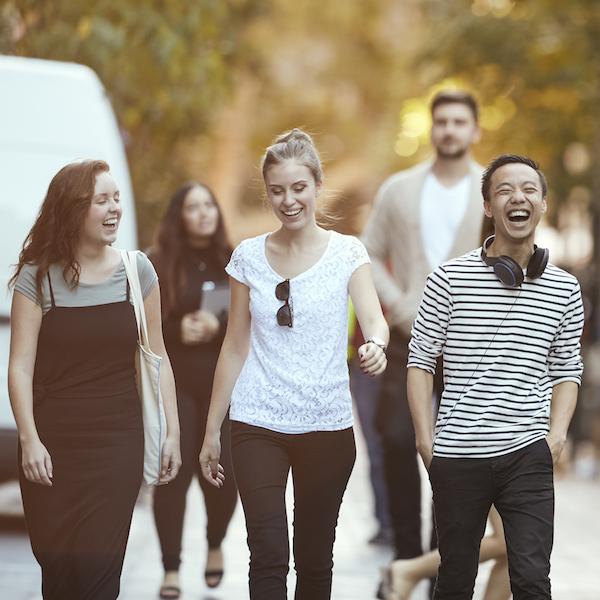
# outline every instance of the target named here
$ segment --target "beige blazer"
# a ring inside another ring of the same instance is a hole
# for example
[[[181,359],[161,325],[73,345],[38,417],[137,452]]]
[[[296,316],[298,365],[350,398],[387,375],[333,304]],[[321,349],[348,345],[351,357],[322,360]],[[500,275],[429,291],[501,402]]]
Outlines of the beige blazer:
[[[399,328],[406,336],[410,336],[412,324],[416,316],[427,276],[431,270],[423,247],[422,228],[427,225],[422,223],[420,205],[423,186],[432,165],[432,160],[391,176],[380,187],[362,237],[371,259],[375,285],[381,302],[387,311],[387,318],[391,325]],[[483,167],[472,161],[470,167],[472,180],[469,202],[463,220],[458,229],[454,244],[446,260],[459,256],[479,246],[484,214],[480,186]]]

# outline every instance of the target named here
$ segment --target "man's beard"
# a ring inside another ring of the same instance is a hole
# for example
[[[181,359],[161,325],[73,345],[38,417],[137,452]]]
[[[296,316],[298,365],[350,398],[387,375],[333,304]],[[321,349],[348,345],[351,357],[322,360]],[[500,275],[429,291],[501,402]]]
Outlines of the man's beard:
[[[446,159],[451,160],[456,160],[460,159],[464,157],[468,151],[468,147],[462,147],[455,150],[451,152],[447,152],[441,147],[436,147],[436,150],[438,158]]]

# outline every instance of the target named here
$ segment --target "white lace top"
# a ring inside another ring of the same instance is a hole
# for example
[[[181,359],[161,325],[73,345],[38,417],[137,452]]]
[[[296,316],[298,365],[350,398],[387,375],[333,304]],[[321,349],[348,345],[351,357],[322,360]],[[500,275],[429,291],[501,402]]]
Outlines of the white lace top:
[[[275,272],[268,263],[265,252],[266,234],[245,240],[235,249],[226,270],[228,274],[250,288],[251,337],[249,353],[232,393],[230,411],[230,419],[284,433],[300,433],[339,430],[352,426],[352,412],[346,359],[348,338],[348,284],[352,274],[359,266],[370,262],[366,249],[357,238],[332,231],[326,250],[317,263],[290,281],[290,302],[293,314],[293,327],[277,325],[276,314],[283,303],[275,297],[275,288],[284,278]]]

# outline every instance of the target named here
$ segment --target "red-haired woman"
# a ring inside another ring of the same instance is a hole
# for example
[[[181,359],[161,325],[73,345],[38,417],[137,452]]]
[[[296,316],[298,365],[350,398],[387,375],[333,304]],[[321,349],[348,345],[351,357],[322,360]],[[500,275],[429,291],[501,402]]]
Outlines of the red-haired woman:
[[[205,429],[215,367],[224,334],[227,314],[225,306],[207,306],[202,288],[228,286],[228,279],[225,268],[231,253],[218,203],[209,188],[197,182],[191,182],[179,188],[174,194],[157,231],[156,242],[150,253],[150,257],[159,274],[161,285],[164,337],[176,379],[178,408],[181,422],[181,444],[183,465],[177,480],[170,486],[156,489],[154,496],[154,514],[161,547],[165,575],[160,591],[161,598],[178,598],[180,594],[179,570],[183,524],[187,491],[193,476],[197,478],[204,496],[207,516],[207,539],[208,547],[205,577],[208,587],[218,586],[223,574],[223,560],[221,545],[236,504],[237,492],[233,476],[228,477],[221,491],[210,485],[202,475],[197,459]],[[229,422],[222,427],[223,459],[229,469],[231,465],[229,449]]]
[[[143,431],[140,402],[135,381],[135,361],[137,330],[125,269],[119,251],[111,246],[116,238],[122,211],[117,185],[104,161],[89,160],[66,165],[52,180],[38,216],[24,244],[12,282],[15,288],[12,304],[9,394],[19,433],[19,461],[21,492],[32,549],[42,569],[42,596],[48,600],[113,600],[119,595],[120,575],[135,501],[142,481],[143,453]],[[140,255],[137,266],[142,286],[152,350],[163,357],[161,377],[168,432],[162,455],[161,483],[170,483],[180,467],[179,430],[173,376],[162,338],[159,289],[156,274],[150,262]]]

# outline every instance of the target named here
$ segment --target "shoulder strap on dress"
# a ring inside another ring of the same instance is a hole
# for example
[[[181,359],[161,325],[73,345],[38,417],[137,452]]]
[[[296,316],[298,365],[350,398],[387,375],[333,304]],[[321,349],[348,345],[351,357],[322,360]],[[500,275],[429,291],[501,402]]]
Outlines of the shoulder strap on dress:
[[[51,281],[50,272],[48,269],[47,276],[47,280],[48,278],[50,296],[51,300],[51,305],[53,309],[56,305],[55,306],[55,301],[52,284]]]

